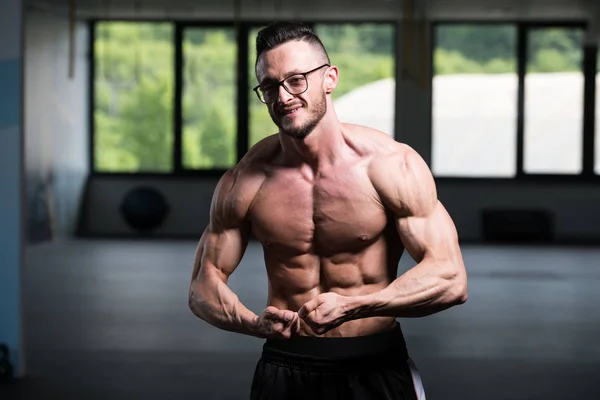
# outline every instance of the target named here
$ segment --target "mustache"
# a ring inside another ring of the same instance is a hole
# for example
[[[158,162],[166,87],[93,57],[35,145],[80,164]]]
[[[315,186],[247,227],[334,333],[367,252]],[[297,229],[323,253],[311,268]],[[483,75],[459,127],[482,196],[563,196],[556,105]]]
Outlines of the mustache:
[[[285,106],[281,104],[275,103],[273,107],[275,113],[279,115],[284,114],[294,109],[299,107],[303,107],[305,105],[302,103],[296,103],[292,105],[285,105]]]

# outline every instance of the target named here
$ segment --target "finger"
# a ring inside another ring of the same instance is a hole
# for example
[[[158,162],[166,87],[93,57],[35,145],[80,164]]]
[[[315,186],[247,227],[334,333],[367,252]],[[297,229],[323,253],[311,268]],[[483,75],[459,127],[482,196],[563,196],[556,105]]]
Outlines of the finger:
[[[279,311],[280,310],[273,306],[267,306],[263,312],[263,313],[265,316],[269,316],[276,315]]]
[[[303,318],[307,316],[312,312],[317,309],[319,305],[323,303],[323,302],[319,296],[317,296],[317,297],[309,301],[302,306],[298,312],[299,316]]]
[[[300,330],[300,320],[301,320],[300,316],[296,313],[293,320],[291,321],[290,326],[289,324],[291,330],[294,335],[298,333]]]
[[[286,327],[283,323],[279,322],[275,322],[274,324],[273,322],[272,328],[273,332],[279,333],[283,333],[286,329]]]
[[[264,314],[264,318],[271,321],[286,321],[285,314],[286,316],[286,310],[280,310],[274,307],[270,306],[271,307],[267,307],[263,313]]]
[[[268,316],[269,319],[275,321],[280,321],[287,322],[291,321],[294,317],[295,313],[289,310],[276,310],[275,312],[271,312]]]
[[[285,328],[291,324],[297,316],[297,313],[289,310],[284,310],[272,309],[268,311],[270,312],[264,314],[264,319],[271,322],[271,324],[276,323],[281,323],[284,328]]]
[[[300,329],[300,318],[296,313],[292,321],[288,324],[286,328],[285,335],[286,338],[290,338],[295,336],[299,333]]]
[[[289,322],[293,321],[294,318],[297,313],[294,312],[289,310],[281,310],[279,314],[280,318],[284,321]]]

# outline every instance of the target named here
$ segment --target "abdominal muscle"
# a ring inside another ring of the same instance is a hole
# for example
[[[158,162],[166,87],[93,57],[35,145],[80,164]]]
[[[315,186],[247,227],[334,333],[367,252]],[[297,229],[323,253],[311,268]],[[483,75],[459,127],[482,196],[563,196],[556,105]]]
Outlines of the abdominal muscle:
[[[345,296],[356,296],[365,295],[379,291],[387,287],[395,275],[395,269],[390,270],[387,266],[378,262],[365,254],[360,255],[338,256],[334,259],[308,254],[292,257],[285,260],[267,253],[266,257],[269,280],[269,298],[268,305],[281,309],[297,311],[307,302],[323,293],[332,292]],[[308,336],[333,337],[351,337],[368,335],[392,329],[395,324],[395,317],[372,317],[348,321],[322,335],[316,335],[304,321],[300,319],[300,330],[299,335]]]

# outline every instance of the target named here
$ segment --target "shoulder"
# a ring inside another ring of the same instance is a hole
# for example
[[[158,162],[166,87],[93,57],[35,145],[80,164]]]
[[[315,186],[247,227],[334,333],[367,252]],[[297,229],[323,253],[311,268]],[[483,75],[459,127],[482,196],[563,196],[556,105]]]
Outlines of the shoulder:
[[[243,156],[237,164],[226,172],[221,179],[224,188],[232,188],[237,185],[247,183],[264,177],[266,169],[277,154],[280,152],[281,148],[277,135],[272,135],[263,139],[250,148],[247,153]]]
[[[256,194],[266,178],[266,167],[272,159],[278,152],[279,142],[276,135],[265,138],[250,149],[235,166],[226,171],[219,180],[212,198],[211,211],[211,220],[220,225],[236,222],[246,219],[249,208]]]
[[[404,143],[399,142],[389,135],[378,130],[358,125],[344,124],[345,135],[350,146],[354,148],[362,156],[369,160],[369,171],[375,171],[392,167],[397,171],[398,167],[403,169],[408,166],[419,167],[427,167],[421,156],[410,146]]]
[[[374,156],[379,157],[383,155],[387,155],[397,150],[399,143],[394,138],[387,134],[376,129],[359,125],[344,123],[343,128],[344,135],[347,142],[356,152],[367,157]]]
[[[383,132],[358,126],[354,131],[355,142],[359,144],[357,147],[363,154],[368,163],[367,168],[369,179],[384,205],[399,215],[418,214],[421,208],[427,209],[437,201],[437,193],[434,180],[430,168],[419,153],[407,144],[399,142]]]
[[[251,147],[248,151],[242,158],[238,164],[238,168],[245,170],[255,170],[269,164],[272,159],[281,151],[281,145],[277,133],[264,138]]]

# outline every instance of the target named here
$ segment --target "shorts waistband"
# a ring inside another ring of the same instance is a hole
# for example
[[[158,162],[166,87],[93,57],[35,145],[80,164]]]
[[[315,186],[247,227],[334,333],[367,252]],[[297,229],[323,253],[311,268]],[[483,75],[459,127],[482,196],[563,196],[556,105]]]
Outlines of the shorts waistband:
[[[358,359],[363,358],[378,357],[384,355],[392,355],[395,359],[399,358],[408,359],[408,354],[404,337],[400,327],[397,322],[393,329],[383,332],[365,336],[337,338],[325,337],[297,336],[290,339],[267,339],[263,347],[263,358],[282,357],[289,359],[293,358],[312,359],[325,359],[330,360],[341,359],[346,360],[354,358]]]

